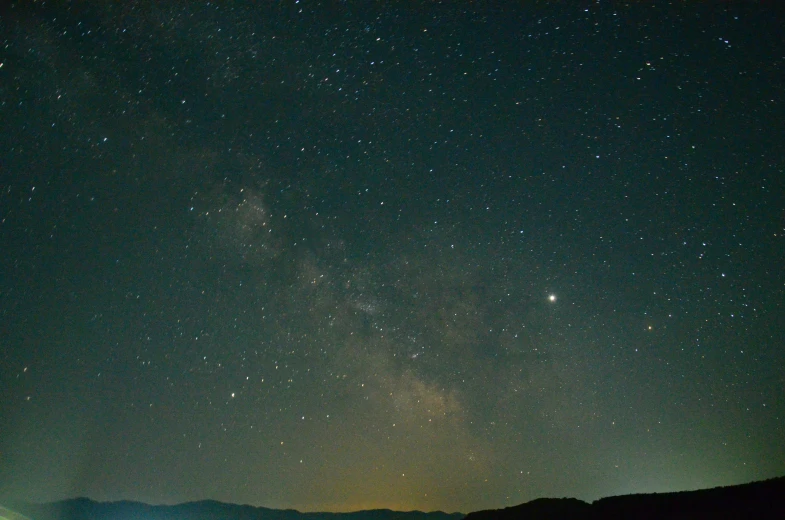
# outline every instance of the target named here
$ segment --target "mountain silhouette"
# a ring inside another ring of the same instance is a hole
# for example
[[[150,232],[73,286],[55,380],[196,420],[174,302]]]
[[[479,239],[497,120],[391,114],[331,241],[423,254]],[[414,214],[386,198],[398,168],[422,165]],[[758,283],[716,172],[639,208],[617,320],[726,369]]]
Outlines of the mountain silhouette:
[[[768,480],[739,485],[692,491],[666,493],[626,495],[602,498],[590,504],[573,498],[551,499],[538,499],[521,505],[495,510],[485,510],[468,514],[464,520],[595,520],[618,519],[652,520],[657,519],[681,520],[720,519],[785,519],[785,476]]]
[[[163,505],[154,506],[138,502],[127,501],[111,502],[98,502],[85,498],[78,498],[43,504],[15,503],[10,505],[33,520],[109,520],[132,519],[159,520],[461,520],[465,515],[461,513],[427,512],[416,511],[402,512],[385,509],[360,511],[348,513],[305,513],[290,509],[284,510],[223,503],[211,500],[192,502],[169,506]]]
[[[785,476],[746,484],[693,491],[616,496],[603,498],[590,503],[573,498],[541,498],[519,505],[502,509],[477,511],[469,514],[419,511],[402,512],[385,509],[360,511],[348,513],[303,513],[292,509],[283,510],[222,503],[210,500],[167,506],[154,506],[137,502],[126,501],[101,503],[85,498],[79,498],[43,504],[19,503],[6,504],[15,510],[0,507],[0,517],[7,519],[23,519],[19,512],[34,520],[112,520],[131,519],[158,520],[546,520],[667,519],[671,520],[730,519],[785,519]]]

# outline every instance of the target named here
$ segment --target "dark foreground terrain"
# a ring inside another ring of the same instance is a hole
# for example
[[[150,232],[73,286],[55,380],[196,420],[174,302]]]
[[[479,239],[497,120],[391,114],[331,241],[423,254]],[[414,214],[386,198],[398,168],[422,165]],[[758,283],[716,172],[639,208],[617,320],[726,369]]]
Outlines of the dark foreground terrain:
[[[576,499],[540,499],[509,508],[474,512],[466,516],[464,520],[549,520],[576,519],[580,520],[635,519],[785,519],[785,477],[746,484],[702,490],[668,493],[627,495],[602,498],[590,504]]]
[[[292,510],[279,510],[206,501],[194,502],[171,506],[153,506],[136,502],[122,502],[102,503],[80,498],[45,504],[13,503],[11,507],[34,520],[529,520],[550,520],[573,519],[581,520],[636,519],[785,519],[785,476],[760,482],[704,490],[669,493],[628,495],[603,498],[590,503],[571,498],[553,499],[540,499],[505,509],[479,511],[470,514],[434,512],[399,512],[387,510],[374,510],[349,513],[303,513]],[[0,517],[11,518],[0,513]]]

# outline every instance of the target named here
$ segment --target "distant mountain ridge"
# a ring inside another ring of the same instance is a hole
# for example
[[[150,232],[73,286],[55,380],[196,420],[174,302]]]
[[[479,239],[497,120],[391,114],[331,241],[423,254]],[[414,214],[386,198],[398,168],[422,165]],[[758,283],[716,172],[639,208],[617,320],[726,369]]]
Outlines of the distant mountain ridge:
[[[345,513],[331,513],[323,512],[305,513],[290,509],[273,509],[243,505],[229,504],[211,500],[192,502],[175,505],[150,505],[138,502],[127,501],[111,502],[98,502],[85,498],[77,498],[44,504],[17,503],[9,505],[34,520],[223,520],[461,520],[466,516],[462,513],[426,512],[416,511],[402,512],[385,509],[369,510]]]
[[[603,498],[590,503],[572,498],[541,498],[520,505],[502,509],[478,511],[470,514],[414,511],[402,512],[385,509],[360,511],[347,513],[304,513],[289,509],[285,510],[230,504],[209,500],[169,506],[153,506],[143,503],[126,501],[101,503],[84,498],[80,498],[44,504],[17,503],[8,505],[34,520],[528,520],[675,519],[778,519],[785,519],[785,476],[773,479],[745,484],[694,491],[616,496]]]

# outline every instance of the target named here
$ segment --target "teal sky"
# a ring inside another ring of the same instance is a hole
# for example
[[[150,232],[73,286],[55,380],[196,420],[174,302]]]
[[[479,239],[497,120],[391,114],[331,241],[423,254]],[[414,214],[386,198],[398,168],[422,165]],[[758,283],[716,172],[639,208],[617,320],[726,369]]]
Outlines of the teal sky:
[[[375,508],[463,511],[509,506],[543,496],[594,499],[606,495],[704,488],[784,475],[785,351],[785,205],[782,13],[763,4],[647,5],[530,2],[500,10],[488,4],[280,2],[265,8],[249,2],[162,3],[17,3],[0,14],[0,499],[50,500],[78,496],[166,503],[208,499],[270,507],[341,511]]]

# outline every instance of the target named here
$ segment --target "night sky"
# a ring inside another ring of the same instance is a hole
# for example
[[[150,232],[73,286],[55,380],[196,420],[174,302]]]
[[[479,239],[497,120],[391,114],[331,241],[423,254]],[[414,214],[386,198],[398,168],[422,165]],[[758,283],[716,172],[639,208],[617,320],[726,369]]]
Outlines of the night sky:
[[[209,499],[271,507],[342,511],[379,507],[466,512],[512,505],[545,496],[582,498],[728,485],[785,474],[785,461],[785,16],[770,3],[476,2],[274,2],[100,2],[23,2],[0,12],[0,496],[39,501],[78,496],[166,503]]]

